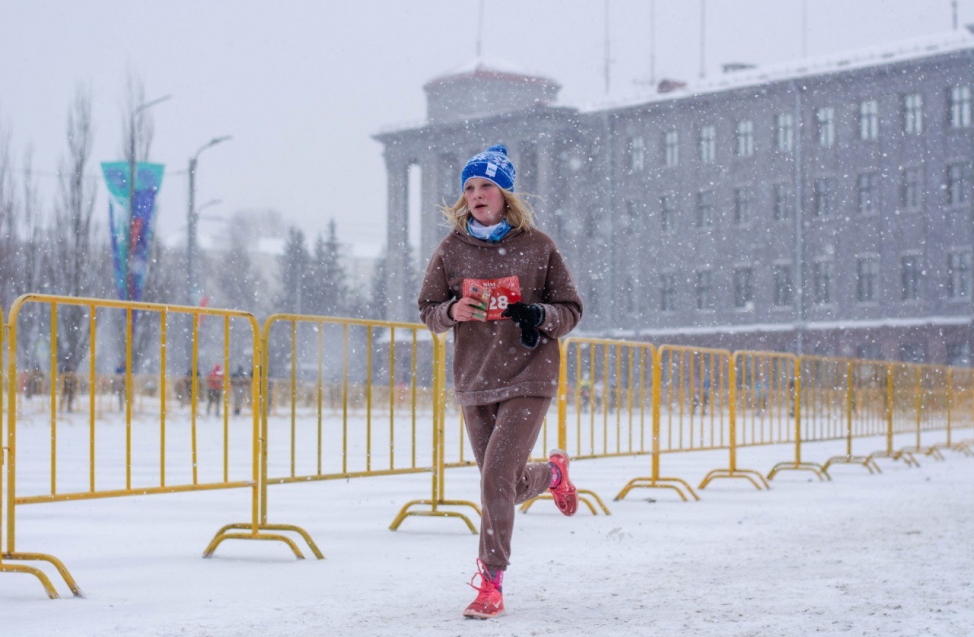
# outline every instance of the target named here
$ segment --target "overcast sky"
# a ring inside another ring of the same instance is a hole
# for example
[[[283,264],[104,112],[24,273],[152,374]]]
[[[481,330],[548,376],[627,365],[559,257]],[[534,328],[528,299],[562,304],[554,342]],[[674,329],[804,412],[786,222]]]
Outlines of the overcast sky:
[[[423,83],[475,58],[479,0],[346,1],[234,0],[0,0],[0,127],[10,132],[15,163],[21,167],[24,150],[31,146],[42,199],[49,204],[55,194],[53,174],[64,151],[66,112],[79,82],[93,89],[96,133],[92,171],[98,171],[97,162],[120,159],[122,105],[128,68],[144,80],[148,100],[171,93],[173,99],[152,109],[156,130],[152,159],[168,166],[158,208],[160,235],[169,242],[185,232],[188,158],[215,136],[232,135],[234,139],[202,153],[197,174],[197,202],[223,200],[203,214],[226,218],[237,209],[274,208],[313,236],[335,218],[340,238],[361,253],[376,253],[385,240],[385,175],[381,147],[370,135],[395,125],[420,123],[426,114]],[[604,99],[604,0],[486,0],[483,37],[483,55],[555,79],[563,85],[559,103],[586,106]],[[945,32],[952,28],[952,0],[804,0],[807,4],[807,54],[815,56]],[[802,57],[802,0],[706,0],[706,68],[715,74],[725,62],[773,63]],[[650,73],[650,0],[610,0],[611,95],[629,96]],[[700,73],[700,0],[656,0],[656,78],[694,79]],[[959,0],[960,24],[974,22],[974,0]],[[96,214],[105,228],[108,207],[101,182]],[[205,221],[205,230],[220,232],[218,218]]]

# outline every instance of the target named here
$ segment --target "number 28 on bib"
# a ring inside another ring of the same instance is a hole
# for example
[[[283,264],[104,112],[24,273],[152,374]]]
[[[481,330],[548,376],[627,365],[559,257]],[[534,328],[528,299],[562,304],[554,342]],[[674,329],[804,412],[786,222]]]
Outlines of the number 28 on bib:
[[[463,297],[482,298],[482,292],[489,292],[490,296],[488,302],[487,320],[502,320],[501,315],[508,305],[522,300],[519,278],[515,275],[496,279],[476,279],[464,278],[463,283]]]

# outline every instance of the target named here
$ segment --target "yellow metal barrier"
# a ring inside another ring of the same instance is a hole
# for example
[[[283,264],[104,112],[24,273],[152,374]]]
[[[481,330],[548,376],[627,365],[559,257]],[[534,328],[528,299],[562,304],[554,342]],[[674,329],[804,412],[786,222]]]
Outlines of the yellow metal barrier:
[[[947,437],[946,443],[949,448],[970,457],[974,457],[974,438],[954,440],[953,433],[961,429],[974,427],[974,370],[967,368],[950,368],[949,382],[951,391],[949,400],[951,417],[948,422]]]
[[[616,500],[623,499],[632,488],[669,488],[677,491],[684,501],[688,499],[684,491],[698,501],[698,496],[684,479],[660,476],[659,464],[662,453],[720,449],[729,446],[730,428],[730,352],[726,350],[663,345],[655,351],[655,371],[652,381],[653,428],[652,433],[652,472],[650,476],[634,478],[616,495]]]
[[[197,375],[202,338],[201,323],[207,320],[205,334],[211,346],[216,343],[223,369],[229,368],[231,344],[231,326],[250,330],[249,342],[245,335],[241,345],[250,357],[254,391],[257,387],[256,363],[260,354],[259,328],[252,315],[239,311],[32,294],[17,298],[8,317],[7,355],[8,425],[7,499],[4,504],[7,523],[5,559],[39,559],[53,562],[75,594],[79,589],[61,564],[49,556],[16,552],[16,506],[46,502],[245,487],[253,489],[252,521],[248,526],[257,532],[259,483],[259,418],[254,411],[250,429],[231,428],[227,405],[228,376],[215,374],[209,393],[223,398],[222,426],[198,426],[196,384],[191,389],[192,398],[188,415],[167,403],[170,359],[188,354],[193,376]],[[49,378],[45,386],[49,400],[49,443],[46,451],[27,442],[18,446],[18,320],[22,312],[28,313],[35,333],[38,325],[49,325]],[[80,312],[89,329],[87,397],[81,396],[78,374],[60,374],[59,315],[60,310]],[[123,424],[96,426],[98,382],[96,372],[100,343],[102,355],[113,345],[122,350],[124,370],[111,390],[123,396]],[[133,370],[135,339],[134,326],[138,319],[145,354],[152,346],[151,335],[157,333],[158,373],[152,397],[144,396],[146,412],[153,411],[152,417],[135,419],[134,409],[139,397]],[[58,393],[64,391],[65,379],[87,410],[87,428],[58,429]],[[63,471],[57,454],[62,436],[85,437],[79,441],[88,454],[86,473]],[[192,322],[192,339],[172,339],[170,321]],[[27,461],[26,482],[18,484],[17,461]],[[104,330],[99,331],[99,317],[108,320]],[[266,539],[291,542],[284,537],[262,536]],[[152,401],[158,409],[148,409]],[[174,350],[173,343],[184,346]]]
[[[924,430],[946,429],[949,433],[950,423],[950,376],[948,368],[928,365],[912,365],[902,364],[902,377],[904,388],[912,388],[912,395],[915,444],[898,450],[903,454],[922,454],[937,460],[945,460],[937,445],[923,446],[922,435]]]
[[[758,471],[737,468],[737,447],[786,443],[791,441],[792,424],[795,420],[795,380],[796,356],[766,352],[740,351],[732,356],[729,368],[729,468],[712,470],[705,477],[698,488],[703,489],[713,480],[719,478],[735,478],[747,480],[758,490],[771,488]],[[799,457],[795,464],[801,465]]]
[[[0,572],[29,574],[37,578],[50,599],[56,599],[60,596],[46,573],[37,567],[4,562],[4,559],[11,559],[48,562],[56,568],[75,596],[83,597],[82,592],[62,562],[53,556],[37,553],[15,553],[0,549]],[[12,467],[13,459],[12,450],[15,446],[14,429],[8,426],[5,431],[2,423],[10,421],[3,417],[3,357],[7,352],[4,343],[8,336],[8,327],[3,321],[2,309],[0,309],[0,379],[0,433],[5,434],[6,445],[0,445],[0,546],[3,546],[4,513],[4,505],[14,500],[13,484],[8,483],[8,490],[4,496],[4,468]],[[11,379],[11,385],[16,386],[16,379]],[[16,403],[16,396],[9,398]],[[12,537],[8,528],[7,538]]]
[[[432,424],[432,447],[433,451],[432,466],[432,494],[430,499],[413,500],[405,504],[389,527],[396,531],[405,519],[413,516],[456,517],[464,521],[472,533],[477,534],[477,528],[468,517],[459,512],[440,508],[444,506],[459,506],[472,508],[478,516],[482,515],[480,507],[473,502],[460,500],[450,500],[445,498],[445,423],[446,401],[446,335],[432,335],[433,353],[432,395],[433,399]],[[430,507],[427,509],[413,509],[413,507]]]
[[[433,479],[433,499],[408,503],[390,527],[395,530],[407,516],[424,515],[462,518],[473,532],[475,528],[467,516],[439,508],[448,505],[470,506],[480,514],[475,504],[443,498],[443,433],[442,429],[443,391],[445,370],[442,338],[432,338],[423,324],[276,313],[266,320],[262,329],[265,408],[261,416],[263,438],[266,442],[262,456],[262,521],[266,519],[267,485],[272,484],[431,472]],[[416,504],[430,505],[431,511],[408,511]],[[432,427],[419,426],[427,413]]]
[[[853,455],[853,438],[859,435],[874,435],[885,432],[885,425],[881,431],[861,432],[855,426],[864,422],[872,423],[874,412],[871,408],[866,411],[867,416],[865,420],[856,417],[862,410],[860,406],[861,397],[858,384],[860,378],[855,369],[855,361],[849,359],[807,356],[801,358],[801,389],[802,419],[805,424],[805,433],[803,437],[805,442],[846,439],[846,454],[829,458],[822,466],[825,473],[832,464],[860,464],[872,473],[881,471],[871,455],[865,456]]]
[[[860,370],[864,364],[871,366],[872,370],[869,374],[872,378],[869,383],[870,387],[874,389],[874,403],[881,400],[881,407],[875,409],[885,421],[885,445],[883,449],[870,454],[873,460],[884,458],[903,461],[908,466],[920,466],[910,451],[894,450],[894,435],[902,432],[897,430],[896,421],[896,405],[898,398],[903,392],[903,387],[897,384],[897,369],[898,363],[893,363],[870,361],[859,361]],[[912,383],[906,383],[907,397],[912,396]],[[860,379],[859,386],[863,385]],[[859,403],[853,402],[854,406]]]
[[[794,460],[779,463],[773,466],[767,477],[769,481],[782,471],[790,470],[801,471],[809,471],[818,477],[820,481],[832,479],[819,463],[803,461],[802,456],[803,429],[802,424],[803,411],[802,396],[802,363],[800,357],[793,357],[794,365],[787,390],[787,398],[789,402],[789,409],[788,414],[794,424],[794,431],[793,440],[795,452]]]
[[[569,337],[560,342],[561,351],[557,405],[558,414],[557,447],[568,450],[573,461],[596,458],[643,455],[650,453],[652,422],[652,384],[655,349],[650,343],[579,337]],[[579,499],[594,516],[600,510],[608,516],[610,511],[598,494],[589,489],[579,489]],[[538,499],[551,499],[548,494],[522,504],[521,510],[526,512]],[[542,434],[541,450],[550,449],[546,426]]]

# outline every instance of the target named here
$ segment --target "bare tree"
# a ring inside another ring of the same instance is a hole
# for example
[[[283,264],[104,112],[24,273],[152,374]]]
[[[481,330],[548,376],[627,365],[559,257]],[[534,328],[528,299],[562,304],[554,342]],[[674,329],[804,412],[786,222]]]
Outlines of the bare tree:
[[[243,310],[253,313],[257,313],[257,294],[260,287],[259,273],[254,269],[245,238],[242,232],[231,226],[230,231],[230,247],[224,254],[216,273],[217,287],[221,296],[220,302],[224,307]]]
[[[132,135],[135,134],[136,161],[148,161],[154,137],[154,121],[150,110],[140,108],[146,102],[145,95],[145,88],[143,80],[130,69],[126,81],[126,94],[121,125],[122,133],[122,145],[120,149],[120,156],[128,158],[132,144]]]
[[[18,245],[19,241],[16,211],[17,207],[14,181],[10,155],[10,135],[8,130],[0,124],[0,305],[8,310],[16,294],[16,279],[18,275]]]
[[[90,92],[79,86],[68,114],[67,125],[67,137],[68,153],[59,166],[58,197],[54,209],[53,224],[50,230],[50,248],[46,255],[45,273],[52,292],[75,297],[91,296],[94,278],[92,268],[94,229],[92,221],[94,207],[95,179],[87,173],[93,139]],[[75,372],[85,355],[90,335],[86,308],[67,305],[59,310],[58,367],[61,372]]]

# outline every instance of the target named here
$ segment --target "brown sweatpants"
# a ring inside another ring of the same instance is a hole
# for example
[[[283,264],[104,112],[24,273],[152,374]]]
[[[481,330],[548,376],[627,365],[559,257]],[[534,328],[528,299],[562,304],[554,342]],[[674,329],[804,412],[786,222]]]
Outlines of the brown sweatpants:
[[[482,513],[479,551],[481,561],[491,570],[505,570],[509,563],[512,530],[514,524],[515,506],[545,492],[550,487],[551,471],[547,462],[526,464],[537,439],[545,416],[552,399],[544,397],[518,397],[498,403],[463,407],[466,428],[481,474]]]

